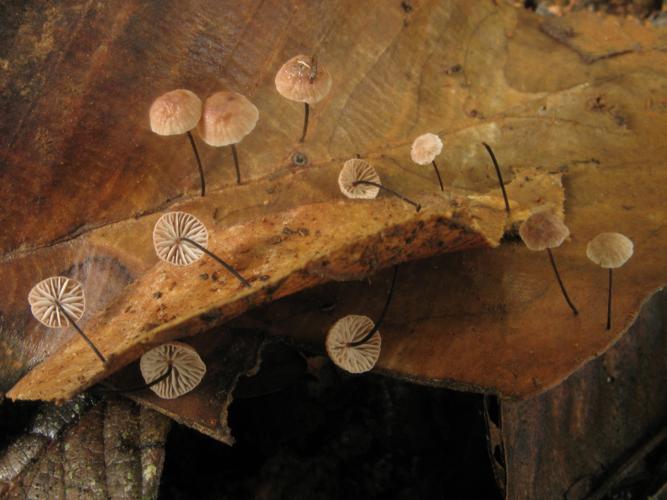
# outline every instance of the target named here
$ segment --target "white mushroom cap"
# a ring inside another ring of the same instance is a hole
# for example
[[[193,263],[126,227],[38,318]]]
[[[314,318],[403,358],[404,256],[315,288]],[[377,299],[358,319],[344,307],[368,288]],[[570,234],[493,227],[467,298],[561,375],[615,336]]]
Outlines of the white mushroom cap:
[[[207,248],[208,238],[208,231],[201,221],[192,215],[184,212],[177,211],[166,213],[156,221],[153,233],[153,240],[155,251],[160,259],[171,264],[179,266],[187,266],[201,258],[203,254],[202,250],[180,238],[188,238]]]
[[[44,325],[51,328],[59,328],[68,326],[69,322],[57,305],[58,302],[73,320],[77,321],[82,317],[85,310],[85,300],[83,288],[80,282],[74,279],[61,276],[54,276],[41,281],[33,287],[29,293],[28,298],[33,316]]]
[[[362,373],[370,371],[375,365],[380,355],[381,343],[381,334],[377,332],[364,344],[357,346],[348,345],[361,340],[374,328],[374,323],[369,317],[360,315],[349,315],[340,319],[332,326],[327,335],[325,343],[326,351],[333,362],[342,369],[351,373]]]
[[[438,135],[431,133],[426,133],[416,138],[412,144],[411,151],[411,157],[414,162],[421,165],[426,165],[432,163],[435,159],[442,151],[443,147],[443,142]]]
[[[633,254],[634,250],[633,242],[621,233],[600,233],[587,244],[586,254],[589,259],[603,268],[611,269],[622,267]]]
[[[201,119],[197,127],[199,134],[203,141],[212,146],[220,147],[238,143],[255,128],[259,115],[258,109],[244,96],[235,92],[222,91],[214,94],[207,98],[204,104]]]
[[[316,70],[314,67],[312,57],[303,55],[298,55],[287,61],[278,71],[275,78],[275,83],[277,91],[284,97],[290,100],[312,104],[321,101],[329,92],[331,87],[332,81],[330,74],[318,63]]]
[[[202,105],[201,101],[193,92],[183,89],[179,89],[166,93],[156,99],[151,106],[149,113],[151,131],[163,136],[183,134],[195,128],[200,119],[202,111]]]
[[[206,372],[206,366],[194,348],[185,343],[177,342],[169,342],[154,348],[144,354],[140,360],[140,370],[145,382],[149,384],[166,373],[171,364],[172,370],[167,378],[149,388],[162,399],[175,399],[191,391],[199,385]]]
[[[541,210],[528,217],[522,224],[519,229],[519,233],[526,246],[531,250],[536,251],[541,251],[550,248],[555,248],[561,245],[570,234],[568,227],[551,210]]]
[[[377,197],[380,190],[378,187],[365,184],[354,185],[354,182],[362,180],[367,181],[371,181],[381,185],[381,181],[378,172],[367,162],[360,159],[351,159],[345,162],[339,174],[338,183],[341,191],[346,197],[354,199],[373,199]]]

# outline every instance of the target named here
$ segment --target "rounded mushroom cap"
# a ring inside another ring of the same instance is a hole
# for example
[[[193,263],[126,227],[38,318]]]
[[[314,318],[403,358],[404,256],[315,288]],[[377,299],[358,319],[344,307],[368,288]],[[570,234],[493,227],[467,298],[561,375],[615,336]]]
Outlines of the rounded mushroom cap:
[[[184,212],[177,211],[166,213],[156,222],[153,233],[153,242],[156,253],[161,260],[177,266],[188,266],[202,257],[203,251],[182,238],[187,238],[194,241],[203,247],[207,247],[208,239],[208,231],[201,221],[194,216]]]
[[[82,317],[85,310],[85,298],[83,288],[80,282],[74,279],[61,276],[54,276],[39,282],[29,292],[28,299],[33,316],[44,325],[51,328],[59,328],[69,326],[69,321],[57,305],[59,303],[62,307],[73,320],[77,321]]]
[[[414,162],[421,165],[426,165],[432,163],[436,157],[442,152],[443,142],[438,135],[431,133],[426,133],[416,138],[412,144],[411,151],[411,157]]]
[[[519,233],[522,240],[529,249],[535,251],[539,251],[560,246],[570,233],[568,228],[554,213],[549,210],[542,210],[531,215],[523,222],[519,229]]]
[[[378,172],[367,162],[360,159],[351,159],[345,162],[339,174],[338,181],[341,192],[348,198],[357,199],[373,199],[377,197],[380,190],[378,187],[366,184],[361,184],[355,185],[354,182],[359,181],[370,181],[381,185],[381,181]]]
[[[222,91],[214,94],[207,98],[204,104],[201,119],[197,127],[199,134],[203,141],[212,146],[220,147],[238,143],[255,128],[259,115],[258,109],[244,96],[235,92]]]
[[[193,92],[183,89],[178,89],[166,93],[156,99],[151,106],[149,113],[151,131],[163,136],[183,134],[195,128],[200,119],[202,112],[202,105],[201,101]]]
[[[632,240],[619,233],[600,233],[587,244],[586,254],[589,259],[603,268],[609,269],[622,267],[633,254],[634,250],[634,246]]]
[[[320,65],[314,62],[312,57],[303,55],[298,55],[288,60],[279,70],[276,75],[275,80],[276,89],[281,95],[289,100],[311,104],[319,102],[328,95],[331,87],[332,81],[330,74]]]
[[[370,371],[375,365],[380,355],[381,343],[381,334],[377,332],[364,344],[357,346],[352,346],[348,344],[362,340],[374,327],[374,323],[369,317],[360,315],[348,315],[338,320],[330,329],[326,338],[325,345],[328,355],[337,366],[350,373],[362,373]]]
[[[178,342],[169,342],[154,348],[144,354],[140,360],[140,371],[146,383],[150,383],[166,373],[171,364],[172,370],[167,378],[149,388],[162,399],[173,399],[181,396],[191,391],[199,385],[206,372],[206,366],[194,348],[184,343]]]

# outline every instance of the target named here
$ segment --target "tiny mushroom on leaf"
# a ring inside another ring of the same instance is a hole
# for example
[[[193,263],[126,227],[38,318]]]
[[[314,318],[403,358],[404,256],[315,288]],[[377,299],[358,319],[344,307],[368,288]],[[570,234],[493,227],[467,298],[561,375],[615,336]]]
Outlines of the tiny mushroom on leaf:
[[[194,348],[184,343],[174,341],[160,345],[145,353],[140,360],[140,370],[147,386],[162,399],[175,399],[191,391],[199,385],[206,372],[206,366]]]
[[[184,89],[178,89],[166,93],[157,98],[150,107],[149,114],[151,130],[157,134],[165,136],[187,134],[189,140],[195,156],[200,177],[201,195],[205,196],[205,181],[202,163],[191,130],[197,126],[202,113],[202,104],[200,99],[191,91]]]
[[[231,146],[236,172],[237,183],[240,184],[241,180],[238,156],[236,145],[255,128],[259,115],[258,109],[244,96],[235,92],[222,91],[214,94],[207,98],[204,104],[201,119],[198,125],[198,132],[203,141],[209,145],[216,147]]]
[[[528,249],[535,251],[540,251],[547,250],[549,258],[564,298],[571,309],[574,315],[578,315],[578,310],[570,299],[558,271],[554,257],[551,249],[560,246],[570,233],[566,225],[551,211],[544,209],[534,213],[523,222],[519,229],[520,236]]]
[[[93,343],[76,323],[82,317],[85,310],[85,298],[82,284],[74,279],[61,276],[54,276],[41,281],[34,286],[29,293],[28,298],[33,316],[44,325],[50,328],[62,328],[71,324],[102,362],[107,363],[106,359]]]
[[[375,199],[381,189],[393,195],[414,206],[418,212],[421,208],[421,205],[382,185],[380,178],[376,170],[367,162],[361,159],[350,159],[345,162],[339,174],[338,181],[339,187],[342,193],[347,197],[353,199]]]
[[[332,82],[330,74],[318,62],[316,56],[297,55],[286,62],[278,71],[275,78],[275,85],[278,92],[284,97],[290,100],[304,103],[304,121],[302,135],[299,142],[304,142],[307,133],[310,105],[319,102],[327,96],[330,90]]]
[[[411,159],[416,163],[420,165],[425,165],[432,164],[437,176],[441,191],[444,191],[444,187],[438,167],[434,159],[442,152],[443,147],[443,143],[439,136],[432,133],[426,133],[416,138],[412,144],[411,149]]]
[[[167,213],[160,217],[154,226],[153,235],[153,241],[156,254],[160,259],[173,265],[182,266],[188,266],[201,258],[204,253],[211,257],[219,263],[239,280],[244,287],[251,287],[250,283],[228,263],[207,249],[208,239],[208,231],[201,221],[194,216],[184,212],[177,211]]]
[[[621,233],[600,233],[588,243],[586,251],[587,257],[593,262],[603,268],[608,269],[608,296],[607,319],[607,330],[611,329],[612,291],[612,269],[621,267],[630,259],[634,252],[634,246],[632,241]]]

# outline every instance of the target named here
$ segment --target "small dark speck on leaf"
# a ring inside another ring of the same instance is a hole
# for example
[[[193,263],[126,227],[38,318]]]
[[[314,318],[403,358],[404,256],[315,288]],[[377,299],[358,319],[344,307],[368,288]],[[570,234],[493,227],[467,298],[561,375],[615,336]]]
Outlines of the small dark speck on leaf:
[[[408,2],[405,1],[401,2],[401,7],[405,13],[409,13],[413,10],[413,6]]]
[[[304,153],[296,151],[292,156],[292,161],[293,165],[298,166],[306,166],[308,163],[308,158]]]
[[[266,281],[270,279],[270,276],[268,275],[262,275],[257,278],[261,281]]]
[[[159,291],[155,291],[152,296],[156,299],[160,299],[162,295],[163,294]]]
[[[445,74],[450,75],[459,73],[463,70],[463,66],[460,64],[455,64],[445,69]]]

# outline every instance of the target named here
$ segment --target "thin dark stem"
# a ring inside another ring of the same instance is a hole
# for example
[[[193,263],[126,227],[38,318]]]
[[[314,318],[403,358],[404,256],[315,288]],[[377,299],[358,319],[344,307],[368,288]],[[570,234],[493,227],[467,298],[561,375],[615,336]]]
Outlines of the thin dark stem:
[[[126,388],[117,388],[113,387],[109,388],[104,388],[103,392],[121,393],[136,392],[146,389],[156,385],[165,380],[170,376],[173,370],[171,363],[170,363],[166,372],[162,375],[155,379],[149,383],[145,383],[140,385]]]
[[[241,183],[240,169],[239,165],[238,154],[237,149],[235,144],[231,144],[231,148],[234,162],[236,171],[237,184]]]
[[[570,299],[561,278],[558,270],[556,264],[553,254],[550,248],[547,248],[547,250],[550,260],[552,266],[563,295],[567,303],[572,310],[575,316],[578,315],[578,311],[573,303]]]
[[[495,169],[502,192],[505,204],[506,210],[509,215],[510,212],[510,206],[504,184],[500,168],[496,159],[494,152],[488,144],[483,142],[483,146],[485,147],[491,158]]]
[[[302,135],[299,141],[302,144],[305,140],[308,128],[309,116],[309,110],[310,108],[308,103],[304,103],[304,108],[305,112],[304,117],[304,121]]]
[[[202,251],[222,265],[224,267],[241,282],[244,287],[251,287],[251,284],[239,273],[232,266],[227,263],[222,259],[210,251],[206,248],[190,238],[182,237],[181,239],[193,245]]]
[[[364,344],[371,339],[374,334],[379,330],[382,324],[390,304],[393,294],[397,277],[398,270],[398,266],[394,266],[394,270],[392,279],[388,295],[383,309],[374,327],[363,338],[359,340],[354,342],[348,343],[348,346],[356,347]]]
[[[613,269],[609,268],[609,298],[607,301],[607,330],[611,330],[611,294],[612,270]]]
[[[190,130],[187,134],[192,148],[195,156],[199,172],[200,177],[201,191],[201,196],[205,196],[205,180],[202,163],[196,145],[194,138]]]
[[[432,164],[433,166],[437,175],[438,181],[442,192],[443,190],[444,192],[444,188],[440,173],[436,163],[434,159],[432,162]]]
[[[401,195],[395,191],[380,184],[372,181],[362,180],[352,182],[354,186],[361,184],[373,186],[386,191],[390,193],[408,203],[415,206],[417,212],[421,210],[421,205]]]
[[[60,311],[66,318],[68,321],[75,329],[78,333],[86,342],[94,352],[101,361],[105,364],[107,363],[107,359],[105,357],[96,347],[93,343],[77,324],[71,316],[67,312],[58,301],[56,304]]]

